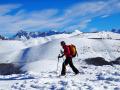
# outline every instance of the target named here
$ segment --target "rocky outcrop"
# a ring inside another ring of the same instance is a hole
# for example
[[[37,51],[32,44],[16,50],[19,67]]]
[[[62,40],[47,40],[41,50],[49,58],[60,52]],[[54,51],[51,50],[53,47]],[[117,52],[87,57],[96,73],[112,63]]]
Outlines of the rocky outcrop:
[[[85,62],[90,65],[100,66],[107,65],[112,65],[111,62],[106,61],[104,58],[100,57],[94,57],[96,58],[91,58],[85,59]]]

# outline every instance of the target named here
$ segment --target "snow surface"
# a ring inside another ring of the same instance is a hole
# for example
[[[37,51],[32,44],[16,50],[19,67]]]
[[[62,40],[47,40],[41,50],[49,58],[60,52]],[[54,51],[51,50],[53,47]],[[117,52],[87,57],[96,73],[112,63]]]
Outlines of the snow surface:
[[[3,90],[37,90],[35,89],[42,90],[57,90],[55,89],[62,90],[120,90],[120,67],[119,65],[109,66],[111,65],[97,66],[91,65],[87,65],[84,60],[88,58],[98,57],[102,57],[106,60],[108,61],[112,61],[119,57],[120,57],[120,40],[116,40],[116,39],[120,39],[120,35],[119,34],[111,33],[111,32],[89,33],[85,34],[80,32],[76,30],[74,33],[70,34],[61,34],[44,37],[42,37],[25,41],[1,41],[0,44],[0,63],[10,63],[22,65],[21,71],[25,71],[27,72],[22,74],[2,75],[0,77],[0,89]],[[77,48],[79,56],[73,59],[75,66],[79,69],[80,73],[79,75],[74,76],[74,74],[70,68],[71,67],[67,66],[67,75],[64,77],[58,77],[61,71],[62,62],[63,62],[65,58],[61,59],[60,60],[58,64],[58,71],[57,68],[57,57],[60,52],[60,49],[62,49],[60,45],[60,41],[61,41],[63,40],[68,44],[75,44]],[[109,33],[110,38],[106,37],[106,33],[108,34]],[[101,39],[97,39],[95,38],[99,38],[99,35]]]
[[[120,35],[118,33],[108,32],[103,31],[101,32],[95,33],[91,35],[91,33],[89,33],[85,34],[85,37],[90,38],[98,38],[107,39],[105,38],[110,39],[120,39]]]

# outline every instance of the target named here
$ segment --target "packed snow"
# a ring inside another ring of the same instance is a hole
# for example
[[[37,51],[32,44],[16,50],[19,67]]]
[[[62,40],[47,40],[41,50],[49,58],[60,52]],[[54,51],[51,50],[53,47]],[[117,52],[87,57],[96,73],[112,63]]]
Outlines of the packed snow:
[[[59,34],[45,37],[35,38],[23,41],[19,41],[1,40],[0,45],[0,63],[11,63],[20,66],[20,70],[24,72],[19,74],[4,75],[0,75],[0,89],[3,90],[57,90],[106,90],[120,90],[120,66],[118,65],[105,65],[101,66],[89,65],[85,62],[85,59],[89,58],[100,57],[104,58],[107,62],[113,61],[119,57],[120,57],[120,35],[115,33],[108,32],[92,33],[82,33],[77,30],[73,33],[69,34]],[[64,40],[67,44],[72,44],[76,45],[79,56],[72,59],[75,65],[79,70],[81,74],[75,75],[74,74],[69,66],[67,66],[67,72],[66,76],[59,77],[62,67],[61,67],[65,57],[60,59],[59,64],[57,57],[60,52],[62,49],[60,45],[60,41]],[[58,71],[57,68],[57,63],[58,65]]]

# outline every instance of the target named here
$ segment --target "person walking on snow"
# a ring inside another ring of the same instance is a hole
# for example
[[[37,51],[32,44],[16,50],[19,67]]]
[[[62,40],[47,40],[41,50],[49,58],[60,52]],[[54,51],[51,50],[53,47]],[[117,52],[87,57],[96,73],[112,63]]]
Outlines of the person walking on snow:
[[[72,55],[70,54],[70,50],[68,45],[65,45],[67,44],[63,41],[61,41],[61,45],[64,50],[61,56],[59,54],[58,58],[62,58],[64,55],[66,58],[64,62],[63,61],[62,67],[61,76],[64,76],[66,73],[66,66],[69,64],[72,69],[76,75],[77,74],[79,73],[79,72],[77,68],[73,65],[72,59]]]

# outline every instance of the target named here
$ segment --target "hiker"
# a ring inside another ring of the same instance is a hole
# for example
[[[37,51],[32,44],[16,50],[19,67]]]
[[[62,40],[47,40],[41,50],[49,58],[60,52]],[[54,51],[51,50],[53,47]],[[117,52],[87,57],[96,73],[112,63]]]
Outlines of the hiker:
[[[66,58],[64,62],[63,61],[62,67],[61,76],[64,76],[66,73],[66,66],[69,64],[72,69],[76,75],[77,74],[79,73],[79,72],[75,66],[73,64],[72,59],[72,55],[71,55],[69,46],[67,45],[66,44],[64,41],[61,41],[61,45],[64,50],[62,54],[63,55],[58,56],[58,58],[62,58],[64,55]]]

